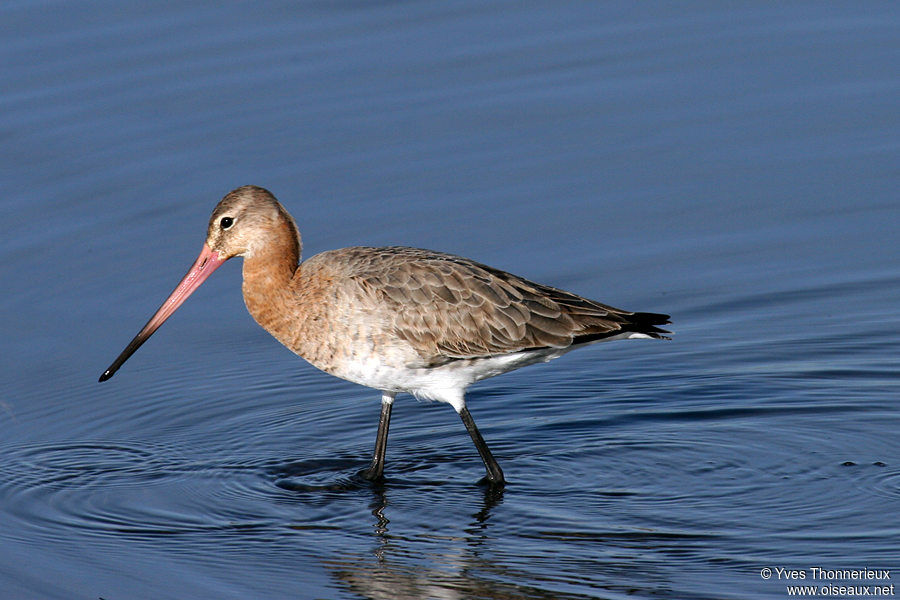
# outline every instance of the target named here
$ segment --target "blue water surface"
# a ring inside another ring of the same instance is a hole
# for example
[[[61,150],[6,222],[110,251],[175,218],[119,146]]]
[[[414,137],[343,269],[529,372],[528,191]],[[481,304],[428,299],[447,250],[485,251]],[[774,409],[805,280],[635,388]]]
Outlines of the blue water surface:
[[[775,569],[798,569],[813,586],[842,583],[813,576],[813,569],[888,569],[900,584],[900,242],[900,111],[900,9],[895,3],[565,3],[479,2],[67,3],[18,1],[0,6],[0,278],[5,284],[0,300],[0,599],[493,598],[787,598],[789,583]],[[368,485],[355,476],[372,455],[380,394],[321,374],[283,348],[254,323],[242,305],[239,260],[225,266],[106,384],[96,379],[178,281],[200,250],[210,209],[228,190],[246,183],[269,187],[297,219],[308,255],[348,245],[411,245],[452,252],[623,308],[672,314],[674,340],[606,343],[478,384],[469,391],[469,407],[510,481],[501,493],[476,485],[484,470],[460,420],[448,406],[397,397],[383,485]]]

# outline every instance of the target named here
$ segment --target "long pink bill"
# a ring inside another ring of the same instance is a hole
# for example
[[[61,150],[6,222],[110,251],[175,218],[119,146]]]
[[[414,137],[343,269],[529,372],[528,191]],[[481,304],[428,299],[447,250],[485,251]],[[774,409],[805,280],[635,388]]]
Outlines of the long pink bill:
[[[109,367],[99,378],[100,383],[112,377],[122,365],[177,309],[226,259],[220,258],[217,252],[211,250],[208,245],[204,244],[200,255],[176,288],[147,323]]]

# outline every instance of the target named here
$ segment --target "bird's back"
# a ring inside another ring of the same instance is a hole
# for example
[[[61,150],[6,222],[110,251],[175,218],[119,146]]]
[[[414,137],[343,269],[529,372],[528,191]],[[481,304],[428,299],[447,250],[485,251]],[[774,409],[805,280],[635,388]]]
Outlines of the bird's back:
[[[403,247],[351,247],[320,254],[303,263],[303,270],[327,279],[333,289],[330,296],[339,314],[331,318],[368,320],[368,325],[359,324],[370,336],[375,325],[383,342],[407,346],[414,350],[422,366],[441,365],[453,360],[482,358],[548,348],[563,348],[628,333],[660,339],[667,332],[657,327],[668,322],[667,315],[628,312],[559,289],[537,283],[459,256],[422,249]]]

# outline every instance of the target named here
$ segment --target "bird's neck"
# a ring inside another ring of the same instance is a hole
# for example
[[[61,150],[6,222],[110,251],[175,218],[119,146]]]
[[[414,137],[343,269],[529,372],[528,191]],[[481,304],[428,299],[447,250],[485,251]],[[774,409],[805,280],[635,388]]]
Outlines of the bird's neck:
[[[291,321],[297,310],[296,299],[291,283],[298,271],[301,252],[301,244],[299,236],[294,229],[286,225],[272,233],[272,239],[262,248],[255,251],[252,256],[244,257],[242,290],[247,309],[256,322],[284,344],[291,336]]]

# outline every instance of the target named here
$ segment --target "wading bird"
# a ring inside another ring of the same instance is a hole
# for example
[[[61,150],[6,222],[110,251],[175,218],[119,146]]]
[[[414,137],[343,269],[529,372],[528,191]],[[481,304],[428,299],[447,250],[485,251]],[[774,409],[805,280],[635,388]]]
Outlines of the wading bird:
[[[629,338],[666,339],[668,315],[621,310],[454,255],[406,247],[352,247],[321,253],[301,263],[301,238],[294,220],[269,191],[255,186],[245,186],[228,193],[211,213],[206,241],[197,260],[165,302],[99,379],[105,382],[219,266],[232,257],[243,256],[243,296],[251,317],[286,347],[324,372],[381,391],[381,412],[372,464],[360,474],[371,481],[382,478],[392,405],[397,392],[448,403],[458,412],[486,467],[488,485],[503,485],[504,475],[466,408],[465,391],[472,383],[531,364],[549,361],[571,350],[597,342]]]

